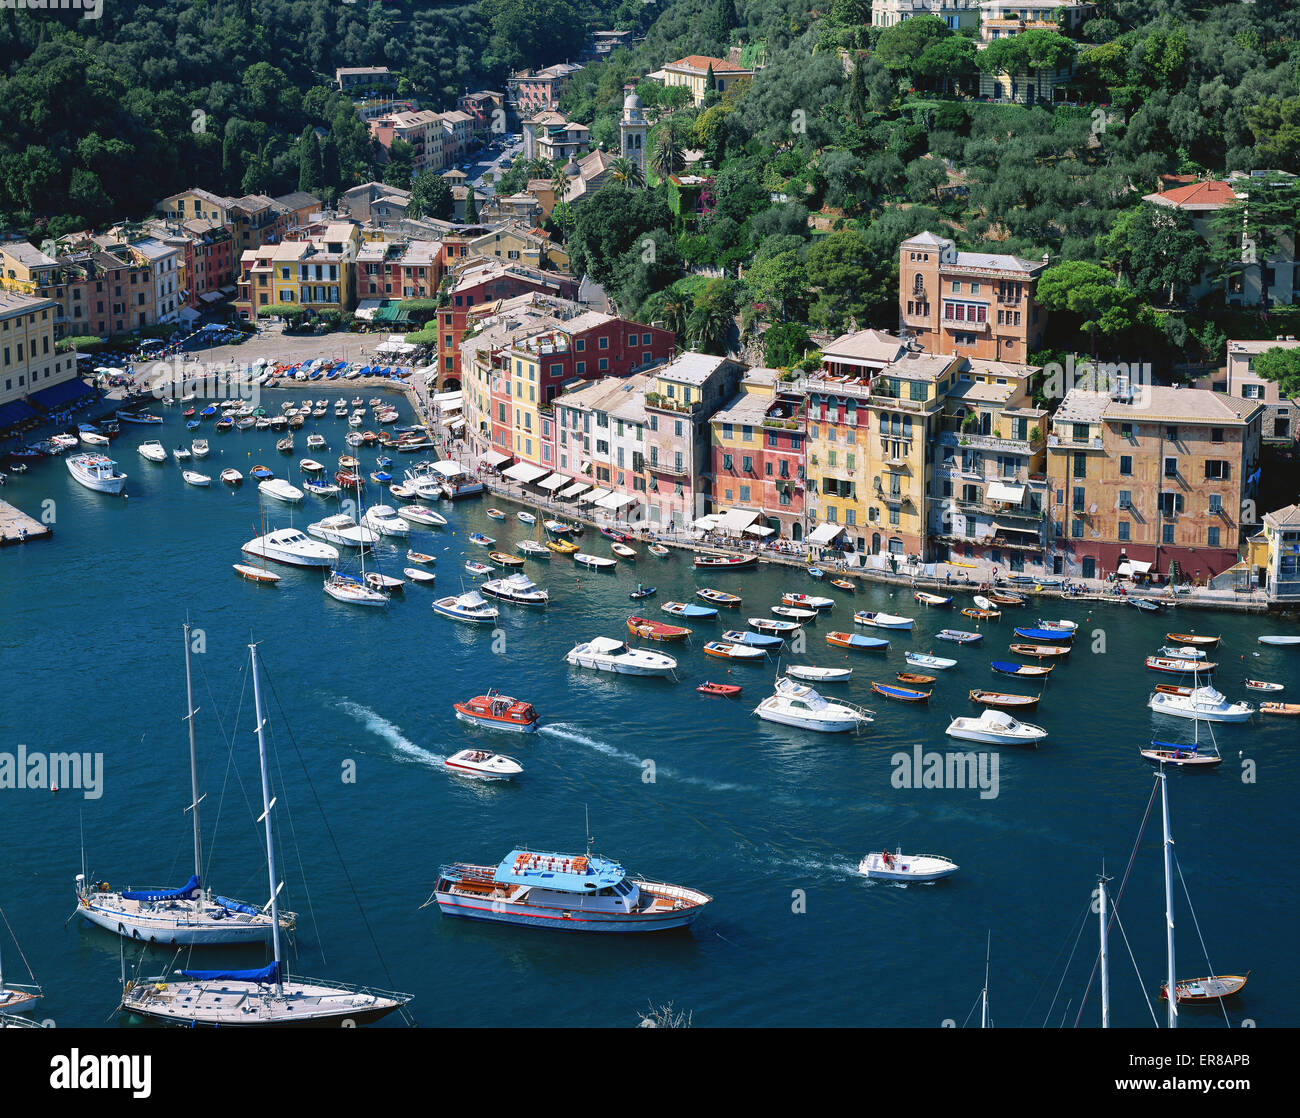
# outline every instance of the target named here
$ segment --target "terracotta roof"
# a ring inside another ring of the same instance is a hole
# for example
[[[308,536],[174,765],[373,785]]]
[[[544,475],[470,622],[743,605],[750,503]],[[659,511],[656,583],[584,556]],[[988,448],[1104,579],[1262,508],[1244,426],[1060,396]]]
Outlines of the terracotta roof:
[[[1180,208],[1188,207],[1223,206],[1233,203],[1237,199],[1234,190],[1227,182],[1215,181],[1200,182],[1147,196],[1152,201]]]
[[[733,71],[748,72],[745,68],[734,64],[726,60],[700,55],[689,55],[683,58],[667,64],[665,66],[680,67],[686,67],[706,72],[711,64],[715,72],[729,72]]]

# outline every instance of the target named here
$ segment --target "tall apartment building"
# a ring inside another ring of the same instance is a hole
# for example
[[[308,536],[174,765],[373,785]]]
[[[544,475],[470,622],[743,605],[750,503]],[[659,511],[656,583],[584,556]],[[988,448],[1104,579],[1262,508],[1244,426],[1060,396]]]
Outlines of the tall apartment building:
[[[1243,529],[1257,523],[1250,502],[1257,481],[1263,404],[1198,389],[1148,387],[1138,398],[1073,389],[1052,417],[1048,446],[1050,548],[1053,572],[1103,578],[1125,565],[1138,573],[1203,580],[1236,564]]]
[[[84,386],[67,384],[76,378],[77,356],[75,352],[60,354],[56,352],[54,326],[59,307],[55,300],[11,291],[0,291],[0,429],[19,422],[36,414],[28,401],[42,407],[54,407],[70,396],[80,394]]]
[[[561,63],[539,70],[524,69],[510,76],[507,83],[509,101],[521,117],[529,117],[538,112],[557,108],[573,74],[582,69],[581,65]]]
[[[902,21],[916,16],[929,15],[938,17],[952,30],[974,28],[979,24],[980,12],[979,0],[872,0],[872,25],[883,28],[890,27]]]
[[[240,318],[254,320],[267,305],[291,304],[312,311],[331,310],[348,313],[356,306],[356,259],[361,243],[359,228],[355,225],[341,222],[329,225],[321,237],[310,240],[286,241],[246,252],[242,256],[237,298],[233,304]]]
[[[902,337],[916,340],[926,352],[1024,364],[1031,353],[1042,349],[1048,313],[1036,303],[1036,283],[1048,264],[1046,259],[1035,262],[1010,255],[958,252],[954,241],[925,232],[900,244],[899,324]]]

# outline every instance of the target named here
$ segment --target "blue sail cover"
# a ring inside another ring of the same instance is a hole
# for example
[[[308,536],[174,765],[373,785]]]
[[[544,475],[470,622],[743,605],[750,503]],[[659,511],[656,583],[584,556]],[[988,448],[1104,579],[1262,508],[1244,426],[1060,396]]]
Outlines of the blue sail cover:
[[[177,972],[185,977],[201,981],[219,981],[224,980],[249,981],[265,984],[271,984],[277,981],[278,964],[273,962],[266,967],[249,970],[184,970]]]
[[[226,898],[218,896],[214,899],[216,903],[231,911],[243,913],[250,915],[258,915],[260,910],[252,906]]]
[[[200,878],[196,875],[192,875],[186,884],[179,889],[173,890],[143,891],[130,891],[121,893],[122,899],[141,901],[177,900],[183,899],[190,900],[199,899],[201,893]]]
[[[1154,740],[1152,742],[1153,748],[1193,754],[1198,752],[1198,743],[1170,743]]]

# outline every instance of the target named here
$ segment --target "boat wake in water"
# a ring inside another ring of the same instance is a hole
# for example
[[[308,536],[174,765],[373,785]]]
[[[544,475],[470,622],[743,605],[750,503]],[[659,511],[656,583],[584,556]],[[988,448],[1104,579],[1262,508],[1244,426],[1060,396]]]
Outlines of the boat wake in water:
[[[336,706],[364,725],[371,732],[389,745],[396,759],[404,763],[417,764],[431,767],[443,765],[445,758],[422,748],[405,737],[400,728],[369,708],[350,701],[341,701]]]
[[[607,743],[588,736],[572,725],[563,723],[540,726],[540,732],[574,743],[626,762],[639,768],[643,767],[646,760]],[[658,775],[675,781],[704,787],[714,791],[743,791],[752,792],[757,790],[747,785],[721,782],[681,774],[655,762],[655,768]]]

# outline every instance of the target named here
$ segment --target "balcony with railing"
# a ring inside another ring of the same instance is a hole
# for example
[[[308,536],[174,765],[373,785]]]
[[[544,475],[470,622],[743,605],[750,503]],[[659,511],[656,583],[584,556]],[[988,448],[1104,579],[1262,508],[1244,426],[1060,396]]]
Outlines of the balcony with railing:
[[[1048,437],[1048,447],[1068,450],[1072,449],[1082,451],[1103,449],[1103,441],[1101,437],[1095,437],[1084,439],[1080,439],[1072,437],[1068,438],[1052,432]]]

